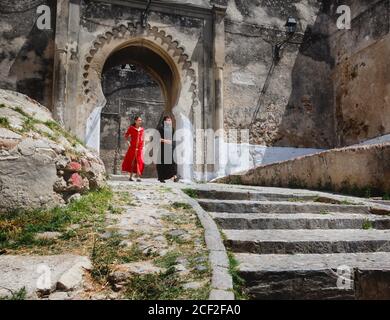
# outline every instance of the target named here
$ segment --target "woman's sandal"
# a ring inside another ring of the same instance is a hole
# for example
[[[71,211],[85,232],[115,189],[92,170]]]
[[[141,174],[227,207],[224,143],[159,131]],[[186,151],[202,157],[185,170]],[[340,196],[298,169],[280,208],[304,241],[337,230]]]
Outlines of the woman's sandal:
[[[134,182],[133,181],[135,180],[130,177],[129,180],[130,181]]]

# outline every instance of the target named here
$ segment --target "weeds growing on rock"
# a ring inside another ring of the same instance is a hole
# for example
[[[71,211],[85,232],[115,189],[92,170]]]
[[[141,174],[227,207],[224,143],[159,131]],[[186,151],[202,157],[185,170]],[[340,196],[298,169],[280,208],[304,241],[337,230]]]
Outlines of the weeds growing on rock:
[[[0,117],[0,127],[8,129],[10,129],[10,123],[8,119],[9,118],[4,117]]]
[[[114,236],[106,240],[95,239],[91,256],[92,265],[93,265],[91,272],[92,277],[98,281],[105,280],[108,276],[112,270],[111,266],[115,261],[118,257],[117,253],[117,249],[121,241],[119,237]]]
[[[31,118],[31,116],[24,111],[21,107],[17,107],[13,108],[13,110],[19,113],[23,116],[27,118]]]
[[[177,209],[191,210],[192,208],[192,206],[190,204],[181,202],[175,202],[172,204],[172,208]]]
[[[73,224],[79,224],[86,228],[92,228],[91,232],[104,223],[105,215],[112,197],[112,191],[109,189],[102,189],[90,193],[84,196],[79,200],[71,203],[68,206],[45,210],[19,211],[1,215],[0,222],[0,249],[7,249],[16,250],[28,247],[51,245],[58,240],[47,241],[34,239],[36,234],[42,232],[63,232],[62,240],[68,240],[78,235],[70,232],[66,228]],[[80,239],[82,240],[83,234],[80,234]]]
[[[155,261],[155,264],[159,267],[163,268],[168,269],[176,265],[177,263],[177,257],[178,259],[181,255],[181,253],[177,251],[169,251],[165,256],[157,258]]]
[[[36,131],[35,126],[33,126],[39,122],[30,117],[29,117],[25,119],[23,123],[23,127],[22,132],[25,133],[32,131]]]
[[[192,198],[196,199],[200,197],[199,196],[198,191],[193,189],[188,189],[189,188],[185,189],[182,189],[183,192]]]
[[[15,292],[11,290],[7,289],[8,290],[10,291],[11,295],[11,296],[0,297],[0,300],[26,300],[27,292],[25,287],[24,287],[19,290]]]
[[[365,230],[368,230],[373,229],[373,225],[372,221],[371,221],[367,219],[363,222],[362,228]]]
[[[77,144],[84,146],[84,143],[78,138],[62,128],[59,124],[53,121],[47,121],[43,123],[45,125],[60,136],[64,136],[73,146],[73,147],[77,146]]]
[[[235,296],[236,300],[246,300],[249,298],[244,290],[245,285],[245,281],[239,274],[239,270],[238,268],[239,264],[232,253],[228,251],[229,265],[229,272],[232,277],[233,283],[233,289]]]
[[[170,268],[165,272],[157,274],[135,275],[129,279],[129,281],[126,286],[125,297],[132,300],[173,300],[178,298],[183,292],[182,283],[180,278],[175,271],[174,268]]]
[[[163,193],[167,193],[172,192],[172,188],[168,187],[160,187],[159,191]]]

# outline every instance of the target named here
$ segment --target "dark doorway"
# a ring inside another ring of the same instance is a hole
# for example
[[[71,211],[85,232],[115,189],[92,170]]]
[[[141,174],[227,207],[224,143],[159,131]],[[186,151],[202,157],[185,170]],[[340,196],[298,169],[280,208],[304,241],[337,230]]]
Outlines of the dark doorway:
[[[164,112],[165,106],[165,100],[160,86],[142,66],[128,63],[126,64],[114,66],[105,70],[102,79],[102,86],[107,102],[101,116],[101,144],[100,154],[105,164],[107,172],[111,174],[121,174],[121,164],[124,156],[127,150],[127,144],[125,140],[124,135],[127,129],[136,115],[140,115],[144,121],[144,129],[156,128]],[[150,165],[145,167],[144,177],[156,177],[154,165]]]

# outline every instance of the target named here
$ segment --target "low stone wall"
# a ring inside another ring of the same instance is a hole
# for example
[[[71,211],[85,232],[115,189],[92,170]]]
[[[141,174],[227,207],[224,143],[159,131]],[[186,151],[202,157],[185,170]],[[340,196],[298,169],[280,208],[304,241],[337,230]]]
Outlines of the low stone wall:
[[[358,195],[370,195],[390,193],[390,143],[362,146],[356,146],[338,149],[334,149],[308,156],[299,157],[295,159],[264,166],[260,166],[245,172],[240,173],[216,180],[213,182],[249,185],[300,188],[304,188],[318,190],[326,190]]]

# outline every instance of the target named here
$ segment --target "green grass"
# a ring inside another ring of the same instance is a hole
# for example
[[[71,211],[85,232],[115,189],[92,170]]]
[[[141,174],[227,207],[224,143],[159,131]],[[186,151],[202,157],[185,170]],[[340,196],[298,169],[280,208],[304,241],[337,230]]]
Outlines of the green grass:
[[[172,188],[170,187],[160,187],[159,191],[163,193],[167,193],[172,192]]]
[[[92,266],[91,274],[94,279],[99,281],[106,280],[108,276],[112,270],[112,265],[118,258],[117,250],[121,241],[121,238],[117,236],[113,236],[106,240],[98,240],[96,239],[93,247],[91,256]]]
[[[322,209],[320,212],[320,214],[325,215],[329,214],[331,213],[327,210]]]
[[[233,254],[234,253],[228,252],[229,264],[229,272],[232,277],[233,283],[233,290],[235,295],[235,299],[240,300],[248,300],[249,298],[245,292],[244,288],[245,286],[245,281],[239,274],[238,267],[239,263],[238,262],[235,258]]]
[[[190,204],[182,202],[176,202],[172,203],[172,208],[177,209],[192,210],[192,206]]]
[[[310,199],[300,198],[288,198],[287,201],[290,202],[306,202]]]
[[[367,219],[363,222],[362,228],[365,230],[368,230],[373,229],[373,225],[372,221],[371,221]]]
[[[356,205],[356,204],[350,201],[345,199],[345,200],[340,201],[340,204],[343,205]]]
[[[383,195],[382,199],[388,201],[390,200],[390,194],[387,193]]]
[[[115,196],[117,203],[118,204],[126,206],[135,206],[134,200],[135,201],[134,197],[128,192],[123,191],[121,192],[117,192]]]
[[[46,125],[48,127],[58,135],[62,135],[63,136],[71,143],[73,147],[77,146],[77,144],[82,145],[84,145],[84,143],[79,139],[75,136],[70,133],[63,128],[57,123],[53,121],[47,121],[42,124]]]
[[[233,176],[235,175],[231,176],[226,179],[229,179],[225,182],[228,184],[236,185],[241,184],[241,177],[239,176]]]
[[[199,195],[197,190],[186,188],[187,189],[182,189],[183,192],[192,198],[196,199],[199,198]]]
[[[95,239],[91,255],[92,267],[91,274],[94,279],[102,283],[106,282],[109,275],[113,269],[113,266],[117,264],[122,264],[143,261],[149,259],[149,256],[144,254],[135,243],[129,248],[121,248],[120,243],[125,238],[117,234],[114,234],[107,239]]]
[[[170,244],[176,243],[180,245],[188,244],[190,241],[191,240],[186,240],[182,238],[179,236],[173,236],[167,233],[164,234],[164,235],[167,240]]]
[[[20,107],[16,107],[14,108],[13,109],[13,110],[19,113],[25,117],[28,118],[33,118],[28,114]]]
[[[2,104],[0,104],[0,108],[3,108],[8,107],[6,105]]]
[[[176,265],[177,263],[177,257],[178,259],[181,255],[181,253],[177,251],[170,251],[164,256],[158,258],[153,262],[157,265],[156,266],[163,268],[168,269]]]
[[[25,117],[22,129],[18,130],[13,130],[16,132],[21,134],[31,132],[29,131],[34,131],[56,142],[60,136],[64,136],[72,145],[74,148],[78,145],[84,145],[82,141],[67,131],[54,121],[49,121],[43,122],[36,119],[27,113],[20,107],[11,108],[20,114]],[[49,128],[54,132],[54,136],[47,133],[36,130],[34,124],[41,124],[45,125]],[[0,118],[0,123],[0,127],[11,128],[7,118]]]
[[[11,294],[11,295],[9,298],[8,296],[4,297],[0,297],[0,300],[26,300],[27,292],[25,288],[26,287],[24,287],[19,290],[15,292],[14,292],[11,290],[9,290]]]
[[[9,118],[1,117],[0,118],[0,127],[8,129],[10,129],[10,123],[8,119]]]
[[[184,290],[182,287],[182,281],[175,272],[174,268],[170,268],[165,272],[157,274],[137,275],[132,276],[126,285],[124,296],[128,299],[133,300],[174,300],[183,295]]]
[[[125,210],[124,208],[120,208],[115,206],[111,204],[108,206],[108,210],[109,210],[111,214],[115,214],[118,215],[123,214],[124,210]]]
[[[25,119],[23,123],[23,127],[22,132],[25,132],[36,131],[35,124],[39,123],[39,122],[30,117],[29,117]]]
[[[65,232],[68,225],[75,224],[84,224],[89,223],[96,227],[104,223],[104,217],[111,199],[113,195],[110,189],[107,188],[88,193],[79,200],[72,203],[65,207],[58,207],[48,210],[18,211],[2,215],[0,221],[0,249],[16,249],[20,247],[39,245],[47,245],[47,242],[33,239],[36,233],[50,231],[59,232]]]

